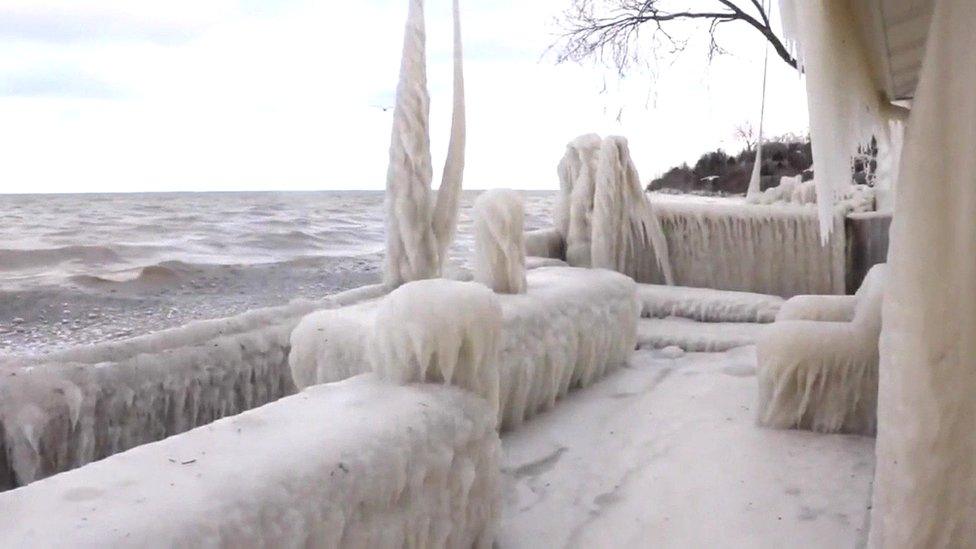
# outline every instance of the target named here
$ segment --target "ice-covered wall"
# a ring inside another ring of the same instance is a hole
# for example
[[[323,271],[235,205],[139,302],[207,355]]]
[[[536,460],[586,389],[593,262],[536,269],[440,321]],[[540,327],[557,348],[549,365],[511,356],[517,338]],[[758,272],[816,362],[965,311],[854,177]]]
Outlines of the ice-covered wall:
[[[426,69],[426,35],[423,0],[410,0],[394,112],[386,189],[386,246],[384,281],[393,288],[408,281],[440,276],[447,250],[455,234],[465,158],[466,130],[461,36],[458,0],[453,1],[454,29],[454,73],[453,86],[454,100],[451,135],[441,183],[435,201],[431,194],[432,175],[429,126],[429,100]]]
[[[255,311],[227,319],[203,321],[121,342],[79,348],[45,356],[13,359],[0,366],[0,490],[20,486],[148,442],[155,441],[274,400],[295,391],[287,361],[290,348],[289,334],[302,316],[312,311],[337,307],[380,296],[385,292],[381,286],[369,286],[326,298]]]
[[[789,297],[800,294],[841,294],[845,292],[845,260],[844,217],[846,209],[834,209],[834,223],[839,226],[825,246],[821,243],[818,215],[815,209],[798,205],[756,205],[740,203],[704,203],[688,201],[662,200],[655,202],[654,208],[666,234],[672,271],[676,285],[753,292]]]
[[[491,547],[500,510],[500,444],[495,428],[495,417],[482,400],[456,388],[431,385],[393,386],[365,376],[334,384],[319,386],[276,402],[18,489],[0,495],[0,547],[51,547],[65,545],[93,547],[439,547]]]
[[[513,191],[502,189],[494,189],[482,193],[476,200],[474,206],[474,228],[475,236],[474,279],[499,293],[524,293],[526,285],[526,276],[524,224],[524,206],[521,196]]]
[[[636,326],[640,311],[636,282],[623,275],[612,271],[559,267],[547,267],[529,271],[527,294],[495,294],[501,307],[502,323],[497,356],[492,363],[498,374],[500,418],[503,428],[512,428],[535,414],[550,407],[571,388],[589,385],[611,369],[626,362],[636,343]],[[324,315],[314,315],[301,322],[306,327],[293,335],[293,357],[304,357],[301,363],[293,362],[291,367],[318,374],[324,380],[332,380],[347,373],[349,363],[335,360],[338,356],[369,357],[369,350],[350,348],[361,342],[370,347],[376,338],[368,327],[377,321],[360,321],[359,316],[367,310],[335,310],[335,314],[354,317],[334,325],[360,327],[360,336],[335,338],[319,332],[315,323],[324,319]],[[386,319],[387,324],[406,323],[409,317],[430,318],[439,316],[447,304],[439,304],[435,295],[426,306],[420,297],[412,296],[414,305]],[[423,337],[418,337],[408,353],[424,355],[418,349],[429,349],[428,338],[438,335],[427,330]],[[457,339],[445,328],[438,328],[445,331],[443,340],[450,349],[458,348]],[[442,320],[431,320],[437,326],[453,321],[455,313],[448,311]],[[372,366],[367,358],[358,362],[364,371]],[[471,315],[463,311],[457,312],[466,318]],[[375,319],[377,309],[371,309]]]
[[[881,351],[879,421],[870,542],[872,547],[973,547],[976,543],[976,351],[976,153],[976,64],[972,59],[976,48],[976,4],[970,0],[936,0],[926,52],[905,139],[889,253],[889,284],[885,302]]]
[[[673,278],[668,255],[668,246],[659,221],[643,188],[638,174],[630,155],[628,142],[624,137],[612,136],[603,140],[598,160],[593,202],[591,263],[593,267],[609,269],[626,274],[638,282],[673,284]]]

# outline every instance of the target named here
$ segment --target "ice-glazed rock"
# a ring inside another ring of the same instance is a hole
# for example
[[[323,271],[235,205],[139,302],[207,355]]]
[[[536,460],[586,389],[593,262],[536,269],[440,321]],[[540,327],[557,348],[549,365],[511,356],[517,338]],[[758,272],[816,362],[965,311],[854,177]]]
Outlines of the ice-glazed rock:
[[[498,410],[498,366],[496,362],[499,337],[502,327],[502,314],[497,298],[491,290],[478,283],[433,279],[405,284],[384,298],[377,309],[370,348],[373,369],[381,378],[398,383],[429,382],[450,384],[466,389],[486,399],[494,410]]]
[[[493,411],[480,399],[458,388],[427,385],[397,387],[366,376],[320,386],[261,407],[37,482],[29,486],[0,494],[0,545],[7,547],[53,547],[68,544],[79,547],[491,547],[500,510],[500,448]]]
[[[475,280],[487,286],[498,293],[524,293],[526,286],[525,243],[523,226],[524,222],[524,206],[520,194],[510,190],[497,189],[484,192],[476,200],[474,206],[474,219],[475,249],[474,264]]]

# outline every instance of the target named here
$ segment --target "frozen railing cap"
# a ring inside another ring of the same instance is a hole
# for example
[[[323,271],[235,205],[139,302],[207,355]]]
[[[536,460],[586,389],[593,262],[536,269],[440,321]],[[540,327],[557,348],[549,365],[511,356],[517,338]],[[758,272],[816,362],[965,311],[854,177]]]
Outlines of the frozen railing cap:
[[[476,200],[474,206],[474,221],[475,243],[474,272],[475,280],[487,286],[496,292],[509,294],[526,293],[526,280],[524,226],[524,207],[521,195],[513,191],[505,189],[496,189],[484,192]]]

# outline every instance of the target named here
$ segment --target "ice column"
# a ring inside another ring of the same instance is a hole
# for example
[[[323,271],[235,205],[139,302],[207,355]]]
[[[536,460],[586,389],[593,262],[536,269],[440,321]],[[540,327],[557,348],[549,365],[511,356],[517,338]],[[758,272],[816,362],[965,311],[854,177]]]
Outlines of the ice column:
[[[976,544],[976,362],[976,177],[976,65],[971,57],[976,48],[976,4],[970,0],[937,0],[928,38],[928,44],[905,140],[897,192],[897,213],[892,220],[889,283],[884,305],[880,371],[877,454],[870,541],[872,547],[962,547]]]
[[[523,227],[524,223],[524,208],[521,196],[514,191],[501,189],[487,191],[479,196],[474,205],[475,256],[474,261],[474,272],[475,280],[488,286],[496,292],[512,294],[525,293],[526,289],[525,247]]]
[[[427,90],[424,12],[423,0],[409,0],[409,6],[393,124],[386,190],[386,222],[387,244],[384,280],[390,286],[398,286],[407,281],[439,277],[446,251],[454,236],[463,174],[465,139],[465,112],[460,22],[458,0],[453,3],[454,27],[454,103],[451,136],[441,184],[434,204],[431,194],[432,173],[429,138],[429,96]]]
[[[592,214],[596,167],[602,140],[597,134],[589,134],[578,137],[568,144],[565,154],[558,167],[561,189],[561,193],[556,212],[556,226],[561,231],[566,242],[566,260],[571,266],[586,267],[591,266],[591,228],[590,219]]]

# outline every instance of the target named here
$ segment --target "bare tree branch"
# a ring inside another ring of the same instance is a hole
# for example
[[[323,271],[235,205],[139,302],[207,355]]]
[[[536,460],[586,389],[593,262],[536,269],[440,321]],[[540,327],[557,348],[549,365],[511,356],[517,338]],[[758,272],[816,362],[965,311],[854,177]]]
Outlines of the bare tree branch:
[[[772,28],[768,14],[759,0],[684,0],[687,4],[706,5],[701,11],[694,9],[670,10],[664,4],[679,4],[675,0],[573,0],[571,6],[565,11],[561,22],[564,32],[558,42],[552,47],[557,48],[557,62],[576,61],[593,58],[612,62],[622,74],[629,65],[641,59],[642,49],[639,43],[641,29],[648,23],[653,28],[651,51],[663,47],[670,48],[670,54],[683,51],[688,41],[677,38],[674,32],[676,21],[699,21],[708,22],[707,30],[709,37],[708,55],[710,59],[725,52],[717,38],[717,31],[721,24],[739,21],[747,24],[763,35],[783,61],[795,69],[798,63]],[[743,9],[743,5],[755,10],[758,15],[752,15]]]

